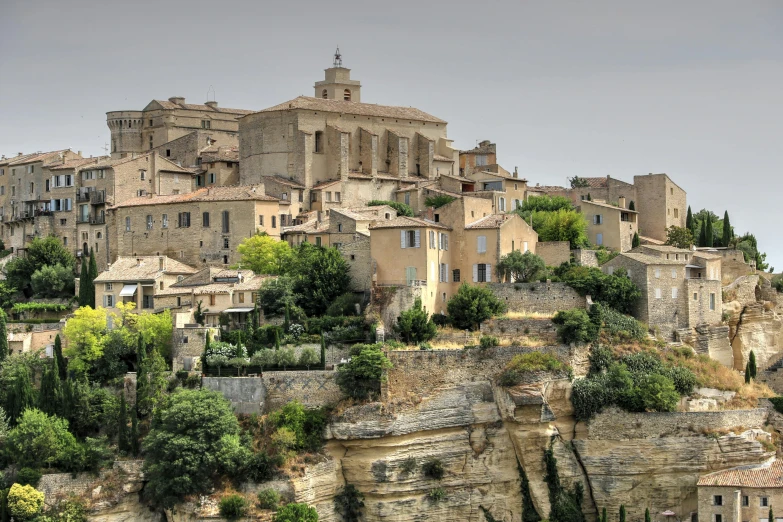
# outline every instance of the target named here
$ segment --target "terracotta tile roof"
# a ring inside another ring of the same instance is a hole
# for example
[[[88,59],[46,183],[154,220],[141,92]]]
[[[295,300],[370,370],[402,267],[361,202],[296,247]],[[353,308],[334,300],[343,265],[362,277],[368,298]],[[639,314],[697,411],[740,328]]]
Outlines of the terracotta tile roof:
[[[466,229],[494,229],[499,228],[507,221],[513,218],[516,214],[491,214],[465,226]]]
[[[375,222],[368,227],[371,230],[377,229],[398,228],[419,228],[423,227],[434,228],[448,230],[452,229],[440,223],[437,223],[423,219],[403,216],[398,216],[397,218],[390,220],[384,220]]]
[[[131,256],[129,257],[120,257],[105,271],[98,275],[95,281],[100,282],[147,281],[156,279],[164,274],[191,274],[196,272],[196,269],[173,259],[163,256]],[[165,268],[161,271],[159,260],[162,257],[164,258],[164,264]]]
[[[312,190],[318,190],[334,184],[339,183],[342,181],[340,180],[330,180],[328,181],[324,181],[312,186]]]
[[[685,261],[667,259],[637,252],[628,252],[620,254],[613,259],[619,259],[625,257],[633,260],[645,265],[678,265],[683,266],[685,265]],[[609,261],[607,264],[611,263],[613,261]]]
[[[260,288],[264,280],[275,276],[268,276],[256,274],[251,270],[244,269],[240,270],[232,269],[208,268],[202,270],[197,273],[174,284],[169,288],[173,291],[188,291],[193,290],[194,294],[198,295],[220,293],[229,293],[229,290],[247,290],[254,291]],[[218,282],[214,280],[217,278],[226,278],[237,277],[240,273],[242,277],[242,282]]]
[[[355,102],[350,102],[300,96],[294,99],[269,108],[258,111],[259,113],[301,109],[307,110],[377,117],[402,119],[441,123],[447,122],[413,107],[386,106]]]
[[[697,482],[697,486],[717,486],[736,487],[759,488],[779,488],[783,487],[783,461],[775,459],[759,465],[743,466],[716,472],[701,476]]]
[[[226,148],[220,147],[222,148],[201,151],[202,165],[203,163],[222,162],[239,162],[239,152],[237,147]]]
[[[589,205],[593,205],[605,208],[607,208],[619,211],[631,213],[638,213],[637,211],[631,210],[617,206],[602,202],[590,201],[584,200],[579,202],[580,205],[585,204]]]
[[[451,158],[437,154],[434,154],[433,157],[434,160],[437,161],[454,162],[453,158]]]
[[[294,233],[307,233],[314,232],[319,229],[319,223],[316,219],[313,219],[301,224],[288,227],[281,227],[281,234]],[[324,222],[328,228],[329,221],[325,220],[320,225],[323,226]]]
[[[239,114],[244,115],[252,113],[256,111],[251,110],[214,107],[202,104],[177,104],[167,100],[152,100],[160,104],[163,109],[181,109],[205,111],[218,113]]]
[[[60,155],[71,150],[69,149],[63,149],[63,150],[44,152],[40,152],[14,157],[16,158],[9,158],[8,166],[15,166],[38,162],[45,162],[49,160],[58,159]]]
[[[154,195],[150,197],[135,197],[118,204],[113,208],[119,208],[135,206],[141,206],[204,201],[280,201],[273,197],[262,194],[262,190],[256,190],[257,186],[253,185],[243,185],[241,186],[229,186],[202,188],[196,191],[184,194],[170,195]]]
[[[99,157],[97,158],[80,158],[66,161],[60,164],[56,165],[48,166],[47,169],[52,170],[70,170],[89,165],[95,165],[109,157]]]
[[[305,185],[302,184],[294,180],[288,179],[278,175],[268,177],[273,181],[292,188],[305,189]]]

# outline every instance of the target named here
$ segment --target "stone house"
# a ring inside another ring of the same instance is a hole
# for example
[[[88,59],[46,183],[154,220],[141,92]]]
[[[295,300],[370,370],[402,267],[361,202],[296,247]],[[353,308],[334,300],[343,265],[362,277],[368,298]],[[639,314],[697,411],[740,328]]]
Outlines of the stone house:
[[[585,216],[587,223],[587,233],[589,241],[593,244],[621,252],[631,251],[634,234],[638,233],[637,212],[626,208],[626,198],[620,197],[617,206],[601,201],[580,201],[577,207],[578,211]]]
[[[110,259],[128,255],[166,255],[192,265],[226,265],[238,262],[237,247],[242,240],[259,232],[265,232],[278,240],[280,235],[278,199],[264,195],[263,186],[204,187],[192,193],[162,196],[152,195],[131,198],[108,209],[108,226],[110,241]]]
[[[309,213],[305,216],[307,220],[302,223],[288,227],[283,228],[281,232],[281,239],[287,241],[293,248],[304,242],[309,242],[317,246],[321,246],[326,247],[331,246],[330,227],[328,216],[324,219],[322,219],[323,214],[319,211]]]
[[[237,147],[220,147],[210,146],[200,151],[197,160],[198,164],[196,168],[194,179],[194,184],[196,188],[213,186],[216,185],[220,186],[239,185],[239,155]]]
[[[498,166],[491,170],[475,170],[466,177],[473,180],[475,184],[470,195],[477,197],[483,197],[492,200],[494,212],[500,213],[514,210],[522,206],[526,198],[527,179],[519,178],[517,171],[510,173]]]
[[[705,325],[718,324],[721,320],[722,296],[719,270],[715,273],[715,265],[693,257],[692,251],[667,246],[644,245],[632,251],[621,254],[603,265],[602,270],[610,275],[620,268],[625,269],[629,278],[638,286],[642,294],[635,307],[633,315],[650,326],[659,328],[664,335],[668,336],[673,334],[675,330]]]
[[[783,461],[773,459],[762,464],[738,467],[702,475],[697,482],[698,496],[698,519],[704,522],[780,522],[783,517],[776,517],[774,521],[768,521],[770,506],[779,514],[780,506],[783,506]]]
[[[361,103],[361,84],[351,79],[349,69],[337,65],[326,70],[325,80],[315,84],[315,97],[303,96],[243,117],[239,120],[240,183],[259,183],[268,177],[280,177],[292,180],[305,187],[302,199],[306,209],[326,210],[338,206],[361,206],[372,200],[390,200],[402,181],[435,179],[439,173],[453,173],[458,154],[446,136],[446,121],[411,107],[398,107]]]
[[[286,219],[281,219],[281,223],[287,223],[286,226],[301,224],[303,216],[302,215],[305,211],[304,192],[306,187],[296,181],[278,176],[268,176],[263,179],[266,194],[279,200],[281,216],[285,213]]]
[[[473,149],[459,151],[459,175],[468,177],[475,170],[483,170],[488,166],[497,164],[496,144],[492,143],[488,140],[483,140]]]
[[[107,124],[111,132],[111,158],[121,158],[155,149],[163,145],[198,131],[206,132],[218,145],[237,146],[238,118],[253,111],[220,107],[216,101],[209,101],[203,104],[187,104],[184,97],[172,97],[167,100],[153,100],[142,110],[111,111],[107,113]],[[174,154],[181,161],[185,158]]]
[[[95,279],[96,304],[110,310],[116,308],[118,303],[134,303],[136,311],[161,312],[164,308],[157,301],[157,296],[162,295],[172,285],[186,276],[195,273],[196,269],[165,256],[145,256],[131,257],[120,257]]]

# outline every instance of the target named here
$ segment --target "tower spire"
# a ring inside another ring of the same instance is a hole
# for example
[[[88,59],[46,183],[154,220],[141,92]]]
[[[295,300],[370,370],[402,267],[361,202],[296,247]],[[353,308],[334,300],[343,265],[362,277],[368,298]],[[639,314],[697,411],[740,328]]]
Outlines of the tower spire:
[[[336,67],[342,67],[342,61],[341,54],[339,49],[339,45],[338,45],[335,52],[333,66]]]

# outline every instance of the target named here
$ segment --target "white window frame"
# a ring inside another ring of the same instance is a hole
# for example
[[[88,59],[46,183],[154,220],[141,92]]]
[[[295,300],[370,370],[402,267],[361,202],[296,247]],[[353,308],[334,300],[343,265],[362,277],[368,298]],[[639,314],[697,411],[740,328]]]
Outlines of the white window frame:
[[[662,292],[660,288],[655,288],[655,292],[654,294],[656,299],[661,299],[662,297]]]
[[[673,300],[678,298],[678,288],[676,287],[672,287],[671,292]]]
[[[486,239],[487,239],[485,235],[479,235],[481,236],[477,236],[477,253],[482,254],[482,253],[486,253],[487,249]]]

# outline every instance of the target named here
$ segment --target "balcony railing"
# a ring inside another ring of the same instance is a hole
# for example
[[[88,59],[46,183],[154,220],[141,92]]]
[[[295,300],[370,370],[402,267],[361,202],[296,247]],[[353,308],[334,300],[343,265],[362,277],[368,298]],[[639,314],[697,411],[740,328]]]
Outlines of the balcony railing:
[[[89,202],[90,200],[90,192],[85,192],[81,193],[77,193],[77,202]]]
[[[90,200],[91,204],[95,205],[104,204],[105,202],[105,191],[101,190],[102,191],[94,191],[90,192]]]
[[[77,215],[76,220],[76,224],[90,223],[91,218],[88,216]]]
[[[98,216],[92,217],[90,220],[90,224],[95,225],[101,225],[105,224],[105,217],[104,215],[100,215]]]
[[[427,280],[412,280],[408,281],[404,280],[385,280],[375,282],[375,286],[380,286],[387,287],[385,286],[402,287],[408,286],[415,287],[423,287],[427,285]]]

